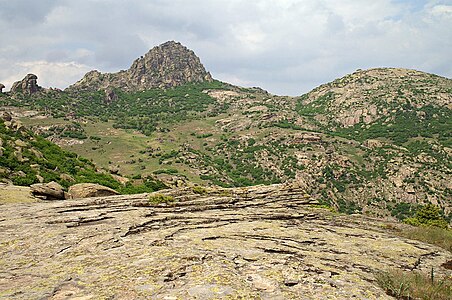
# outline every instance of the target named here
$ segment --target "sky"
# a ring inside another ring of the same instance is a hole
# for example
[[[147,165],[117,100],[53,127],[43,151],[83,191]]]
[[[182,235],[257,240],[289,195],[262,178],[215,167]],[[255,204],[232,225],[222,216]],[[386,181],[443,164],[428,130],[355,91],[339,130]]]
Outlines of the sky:
[[[133,61],[154,47],[169,40],[178,41],[194,51],[214,78],[245,87],[258,86],[277,95],[301,95],[320,85],[360,69],[379,67],[400,67],[414,69],[452,78],[452,0],[216,0],[0,0],[0,81],[9,89],[14,81],[20,80],[28,73],[36,73],[40,86],[64,88],[82,78],[85,73],[94,69],[104,72],[114,72],[129,68]]]

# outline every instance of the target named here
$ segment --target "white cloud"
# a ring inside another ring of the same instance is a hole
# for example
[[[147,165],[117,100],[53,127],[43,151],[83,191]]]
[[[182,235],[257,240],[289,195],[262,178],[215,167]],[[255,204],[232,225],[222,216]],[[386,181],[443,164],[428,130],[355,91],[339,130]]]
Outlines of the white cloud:
[[[73,83],[80,79],[84,74],[88,72],[91,68],[85,65],[79,64],[75,62],[49,62],[41,60],[39,61],[32,61],[20,62],[12,66],[7,75],[2,82],[5,84],[7,90],[9,90],[14,82],[20,80],[25,77],[26,74],[31,73],[38,76],[38,83],[40,86],[49,87],[65,88],[69,83]]]

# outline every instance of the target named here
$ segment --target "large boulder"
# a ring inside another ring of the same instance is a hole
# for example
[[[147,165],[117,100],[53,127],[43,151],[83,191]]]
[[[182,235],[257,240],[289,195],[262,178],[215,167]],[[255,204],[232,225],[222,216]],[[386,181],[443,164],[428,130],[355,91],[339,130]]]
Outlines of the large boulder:
[[[21,80],[14,83],[11,89],[11,93],[15,94],[16,93],[22,93],[30,95],[39,92],[42,88],[37,83],[37,76],[33,74],[27,74],[24,79]]]
[[[0,93],[2,93],[4,88],[5,88],[5,84],[4,86],[1,82],[0,84]]]
[[[12,117],[10,113],[5,111],[0,111],[0,119],[6,122],[10,122],[12,119]]]
[[[45,200],[63,200],[67,198],[67,194],[64,191],[62,186],[57,183],[52,181],[53,182],[47,183],[42,183],[34,184],[30,186],[32,195],[38,198]]]
[[[100,197],[105,196],[118,195],[119,193],[112,189],[98,184],[88,183],[79,183],[81,184],[76,184],[70,187],[69,190],[69,194],[72,198],[76,199],[77,198]]]

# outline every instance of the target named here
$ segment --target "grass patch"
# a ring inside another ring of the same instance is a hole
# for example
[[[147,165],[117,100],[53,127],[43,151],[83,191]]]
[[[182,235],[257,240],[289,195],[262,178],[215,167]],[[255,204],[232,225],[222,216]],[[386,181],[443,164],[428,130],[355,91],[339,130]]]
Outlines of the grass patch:
[[[205,188],[201,186],[194,186],[192,189],[193,193],[201,195],[204,195],[208,193],[208,190]]]
[[[154,194],[149,197],[149,203],[152,204],[168,204],[173,203],[175,202],[175,198],[173,196],[160,194],[156,193],[158,194]]]
[[[413,227],[404,228],[404,229],[397,234],[410,239],[413,239],[432,244],[436,245],[442,248],[452,252],[452,231],[447,229],[429,226],[425,226]]]
[[[416,272],[406,272],[399,270],[391,270],[389,271],[383,272],[376,274],[377,283],[385,290],[387,294],[396,298],[406,300],[412,299],[445,300],[452,299],[452,281],[450,278],[446,277],[435,278],[433,270],[429,275]]]

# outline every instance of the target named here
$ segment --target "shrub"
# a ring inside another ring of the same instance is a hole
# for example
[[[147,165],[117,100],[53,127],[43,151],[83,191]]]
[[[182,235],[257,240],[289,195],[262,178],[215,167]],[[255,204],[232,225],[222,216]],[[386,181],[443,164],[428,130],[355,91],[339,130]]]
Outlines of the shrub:
[[[432,204],[426,204],[428,205],[421,206],[416,212],[415,216],[410,218],[405,219],[404,222],[410,225],[417,226],[432,226],[442,228],[447,228],[448,224],[444,217],[442,216],[442,212],[440,208]]]

